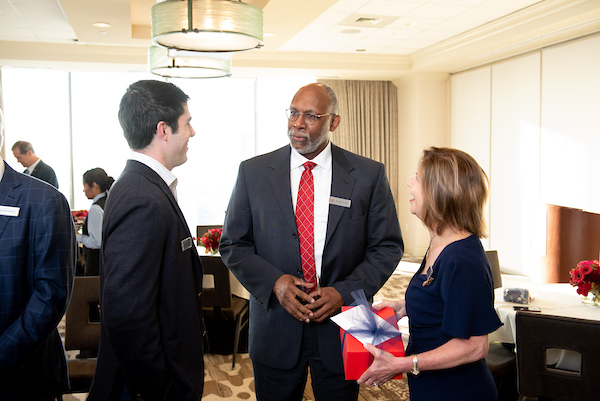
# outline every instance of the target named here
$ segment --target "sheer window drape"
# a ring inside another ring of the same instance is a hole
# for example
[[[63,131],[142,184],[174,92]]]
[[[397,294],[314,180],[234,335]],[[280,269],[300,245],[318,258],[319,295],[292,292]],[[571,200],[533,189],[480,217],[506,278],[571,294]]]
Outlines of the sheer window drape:
[[[398,153],[398,114],[397,89],[393,83],[388,81],[317,80],[333,88],[338,98],[338,113],[341,117],[341,124],[332,136],[332,142],[347,150],[383,163],[385,166],[394,199],[398,201],[398,170],[399,166]]]

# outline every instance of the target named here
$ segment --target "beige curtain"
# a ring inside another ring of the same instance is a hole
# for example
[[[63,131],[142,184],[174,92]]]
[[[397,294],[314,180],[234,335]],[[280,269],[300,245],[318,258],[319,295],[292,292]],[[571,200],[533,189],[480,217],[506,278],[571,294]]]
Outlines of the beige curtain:
[[[347,150],[380,162],[384,164],[394,199],[398,201],[398,171],[399,167],[398,152],[398,117],[397,88],[389,81],[360,81],[338,80],[318,80],[318,82],[326,84],[334,90],[338,99],[338,113],[341,117],[341,123],[337,130],[333,133],[332,142]]]

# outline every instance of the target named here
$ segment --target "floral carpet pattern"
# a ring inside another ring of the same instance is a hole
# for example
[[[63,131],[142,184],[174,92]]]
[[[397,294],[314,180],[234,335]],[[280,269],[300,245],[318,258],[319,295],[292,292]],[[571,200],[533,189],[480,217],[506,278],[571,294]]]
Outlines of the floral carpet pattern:
[[[204,394],[202,400],[211,401],[224,401],[243,400],[256,401],[252,365],[248,353],[237,354],[235,369],[231,368],[232,355],[207,354],[204,356],[205,362],[205,381]],[[360,386],[359,401],[378,401],[393,399],[403,401],[409,401],[409,393],[406,378],[402,380],[393,380],[379,387]],[[405,291],[412,275],[396,272],[390,278],[374,298],[376,302],[385,299],[403,299]],[[64,395],[63,401],[80,401],[87,399],[87,393]],[[303,401],[315,400],[309,382],[305,390]],[[64,318],[58,326],[60,334],[64,338],[65,323]],[[73,357],[79,352],[75,351],[67,351],[68,357]]]

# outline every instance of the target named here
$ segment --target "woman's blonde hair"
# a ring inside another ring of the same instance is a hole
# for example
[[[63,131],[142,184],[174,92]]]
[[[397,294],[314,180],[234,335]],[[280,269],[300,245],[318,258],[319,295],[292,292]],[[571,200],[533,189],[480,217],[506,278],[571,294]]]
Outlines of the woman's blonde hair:
[[[447,227],[466,231],[474,234],[479,238],[485,237],[487,233],[484,211],[489,192],[488,188],[489,182],[487,175],[475,160],[465,152],[456,149],[431,147],[423,152],[419,165],[419,178],[421,182],[425,208],[423,222],[427,227],[435,229],[439,236]]]

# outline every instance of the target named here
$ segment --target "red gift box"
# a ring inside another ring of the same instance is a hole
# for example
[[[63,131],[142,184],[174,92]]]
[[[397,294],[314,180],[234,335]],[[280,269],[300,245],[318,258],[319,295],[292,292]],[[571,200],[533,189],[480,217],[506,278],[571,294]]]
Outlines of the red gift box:
[[[365,349],[363,344],[350,334],[346,334],[344,330],[340,329],[341,340],[343,345],[342,349],[345,377],[346,380],[357,380],[364,373],[374,360],[374,357]],[[400,335],[383,343],[378,347],[398,357],[404,356],[404,346]],[[393,309],[388,307],[376,312],[382,318],[390,322],[393,326],[397,328],[397,324],[396,319],[388,319],[396,313]],[[342,306],[342,312],[353,307],[347,306]],[[393,378],[396,379],[402,379],[402,373]]]

